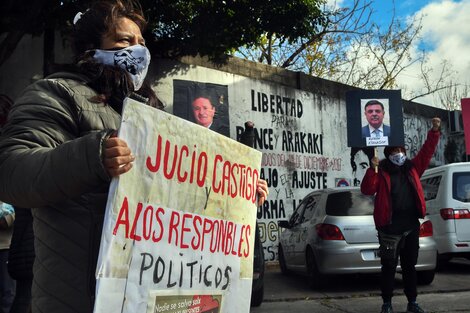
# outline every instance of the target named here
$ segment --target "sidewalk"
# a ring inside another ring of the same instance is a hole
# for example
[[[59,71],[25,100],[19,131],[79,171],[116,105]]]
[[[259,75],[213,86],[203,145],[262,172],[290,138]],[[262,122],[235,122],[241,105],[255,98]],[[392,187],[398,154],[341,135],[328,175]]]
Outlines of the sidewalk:
[[[265,302],[258,308],[251,308],[250,313],[260,313],[264,312],[277,313],[284,313],[288,312],[297,313],[330,313],[334,312],[343,313],[379,313],[381,308],[382,301],[379,296],[373,296],[371,297],[363,297],[327,298],[307,300],[301,300],[286,302]],[[435,294],[423,294],[418,296],[418,302],[427,313],[470,313],[470,292],[459,292]],[[393,298],[393,307],[395,313],[405,313],[407,302],[405,296],[401,295]]]
[[[266,263],[265,284],[265,296],[264,301],[260,308],[251,308],[250,313],[329,313],[333,312],[346,313],[379,313],[383,302],[380,296],[379,285],[380,281],[379,276],[355,276],[347,278],[340,276],[329,277],[325,283],[325,287],[319,290],[312,290],[304,277],[295,274],[281,275],[277,262]],[[470,272],[468,271],[470,264],[469,260],[463,260],[460,269],[437,274],[432,285],[418,286],[418,303],[429,313],[470,313]],[[400,275],[397,275],[395,287],[395,296],[392,302],[395,313],[406,313],[407,300],[403,293],[403,287]],[[454,268],[460,265],[455,263]]]

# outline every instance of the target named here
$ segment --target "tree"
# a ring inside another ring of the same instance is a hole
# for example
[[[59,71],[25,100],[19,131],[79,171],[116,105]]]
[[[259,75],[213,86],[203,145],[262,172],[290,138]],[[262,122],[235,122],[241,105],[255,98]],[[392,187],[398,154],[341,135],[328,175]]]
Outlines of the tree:
[[[288,40],[282,34],[278,34],[274,32],[263,34],[260,42],[256,45],[250,46],[246,46],[236,52],[236,55],[255,61],[293,70],[299,70],[311,74],[328,73],[332,68],[336,68],[342,64],[346,59],[345,50],[347,46],[346,42],[352,42],[355,37],[360,37],[367,34],[371,30],[370,17],[372,12],[370,7],[371,3],[367,1],[355,0],[351,8],[331,8],[328,4],[323,4],[322,11],[327,18],[325,22],[321,24],[306,36],[300,36],[294,40]]]
[[[214,60],[223,58],[230,52],[244,45],[253,45],[258,43],[263,33],[275,33],[289,41],[293,41],[297,38],[306,36],[327,21],[327,17],[320,9],[320,4],[325,0],[174,0],[170,1],[158,0],[141,0],[141,5],[150,24],[146,36],[149,48],[154,55],[169,57],[198,54],[208,56]],[[2,0],[0,6],[0,66],[12,54],[17,44],[25,34],[42,35],[48,30],[54,29],[65,33],[71,26],[71,21],[78,11],[84,12],[93,0],[37,0],[33,1],[23,0]]]
[[[259,43],[262,33],[273,33],[280,34],[290,41],[306,36],[318,27],[326,22],[326,17],[320,9],[320,4],[324,0],[223,0],[189,1],[185,0],[165,1],[146,0],[141,3],[146,7],[151,25],[150,29],[155,30],[157,40],[152,43],[155,51],[161,51],[163,56],[186,55],[194,55],[199,54],[208,56],[213,59],[223,57],[228,53],[244,45],[252,46]]]
[[[36,0],[32,1],[24,0],[2,0],[0,3],[0,38],[2,39],[0,43],[0,66],[8,59],[15,50],[17,45],[25,35],[39,36],[44,35],[44,49],[45,67],[49,63],[53,62],[54,55],[52,54],[54,43],[54,31],[58,30],[64,33],[70,25],[69,18],[71,19],[78,10],[78,1],[70,1]],[[87,4],[91,2],[84,0],[79,3]]]
[[[447,110],[452,111],[461,109],[461,99],[469,97],[470,93],[470,89],[468,84],[454,83],[451,79],[450,84],[452,85],[448,88],[444,89],[437,94],[438,97],[443,106]]]
[[[366,89],[391,89],[402,88],[402,97],[413,100],[426,95],[437,94],[457,86],[451,81],[454,73],[447,62],[443,62],[439,71],[430,67],[427,62],[426,52],[415,53],[414,46],[419,42],[422,25],[422,17],[415,17],[406,21],[398,20],[393,11],[390,21],[386,28],[370,21],[373,14],[371,6],[373,0],[353,0],[350,7],[328,9],[326,5],[322,10],[329,19],[307,37],[299,37],[294,41],[286,42],[283,37],[273,33],[265,33],[259,45],[241,48],[234,54],[244,58],[301,72],[353,86]],[[410,90],[405,86],[399,86],[399,77],[413,67],[419,67],[419,79],[425,83],[420,90]]]

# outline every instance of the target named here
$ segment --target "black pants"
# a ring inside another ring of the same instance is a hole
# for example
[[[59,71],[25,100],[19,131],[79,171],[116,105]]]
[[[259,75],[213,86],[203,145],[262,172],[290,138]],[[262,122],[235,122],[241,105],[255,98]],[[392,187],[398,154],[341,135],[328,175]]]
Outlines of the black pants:
[[[31,313],[31,292],[32,280],[16,280],[16,294],[11,308],[10,313]]]
[[[7,263],[8,259],[9,249],[0,249],[0,313],[8,313],[13,302],[15,294],[15,282],[10,276],[7,269]]]
[[[409,302],[411,301],[415,301],[417,297],[417,276],[415,268],[418,259],[419,241],[419,229],[417,229],[402,238],[398,246],[398,250],[395,257],[385,258],[381,256],[381,262],[382,266],[381,271],[381,289],[382,297],[384,302],[391,302],[393,294],[396,269],[398,262],[398,256],[400,257],[400,261],[404,286],[404,292]]]

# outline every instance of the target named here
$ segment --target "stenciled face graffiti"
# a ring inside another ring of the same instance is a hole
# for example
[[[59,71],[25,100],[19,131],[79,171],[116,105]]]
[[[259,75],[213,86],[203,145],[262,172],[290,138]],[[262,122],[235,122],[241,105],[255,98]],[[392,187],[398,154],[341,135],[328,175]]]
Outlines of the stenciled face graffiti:
[[[356,152],[351,160],[351,164],[353,169],[353,185],[356,186],[360,186],[360,184],[364,176],[366,171],[369,166],[369,158],[365,152],[361,149]]]

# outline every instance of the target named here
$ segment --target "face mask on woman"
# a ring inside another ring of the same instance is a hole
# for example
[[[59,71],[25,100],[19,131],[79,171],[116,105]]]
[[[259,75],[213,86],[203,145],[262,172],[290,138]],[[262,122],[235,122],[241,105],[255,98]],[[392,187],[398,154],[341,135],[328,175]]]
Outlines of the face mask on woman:
[[[402,166],[405,162],[407,158],[405,154],[402,152],[400,152],[395,154],[389,155],[389,160],[394,164],[398,166]]]
[[[131,78],[134,88],[134,92],[140,89],[146,76],[151,58],[149,51],[145,46],[139,45],[134,45],[117,50],[107,50],[95,49],[94,52],[93,58],[98,62],[105,65],[110,65],[119,67],[127,71]]]

